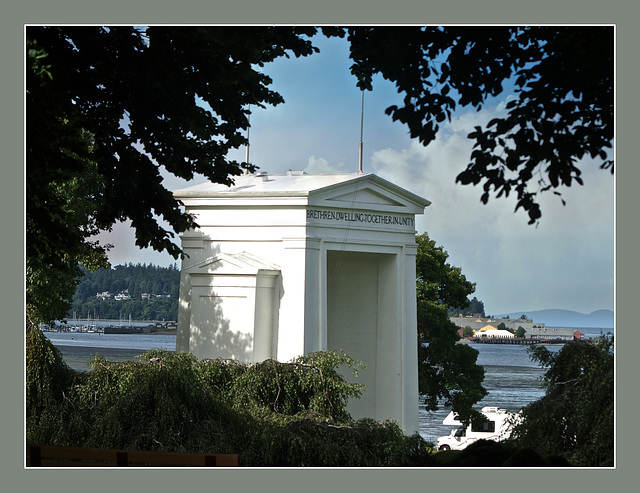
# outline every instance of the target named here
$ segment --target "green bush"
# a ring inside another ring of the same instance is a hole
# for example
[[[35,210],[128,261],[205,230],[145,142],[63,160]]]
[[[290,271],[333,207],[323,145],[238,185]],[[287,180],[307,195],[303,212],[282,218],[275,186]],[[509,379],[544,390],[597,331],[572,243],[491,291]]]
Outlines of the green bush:
[[[453,450],[438,452],[432,456],[432,465],[439,467],[479,467],[483,468],[492,467],[565,467],[571,466],[565,458],[557,456],[544,457],[530,448],[518,448],[511,441],[499,442],[487,440],[478,440],[462,450]]]
[[[65,392],[75,381],[77,376],[75,372],[67,366],[63,359],[62,354],[39,329],[35,324],[28,323],[26,329],[26,410],[27,419],[36,415],[48,407],[62,402],[65,397]]]
[[[613,335],[603,335],[598,338],[571,342],[565,345],[556,353],[551,352],[543,346],[529,348],[530,356],[547,369],[542,381],[546,393],[542,398],[526,406],[522,411],[523,420],[514,430],[512,437],[520,447],[532,448],[541,454],[562,456],[574,466],[587,467],[605,466],[610,467],[614,465],[615,440],[615,422],[614,375],[615,364]]]
[[[93,359],[88,372],[75,372],[64,365],[61,356],[42,335],[33,334],[27,341],[30,369],[27,373],[27,392],[31,410],[27,423],[27,442],[107,448],[210,453],[237,453],[243,466],[315,466],[322,467],[427,465],[429,458],[429,446],[417,435],[406,437],[395,422],[353,421],[346,410],[347,399],[361,396],[361,386],[347,381],[341,372],[346,366],[357,370],[358,365],[344,353],[330,351],[310,354],[284,364],[271,360],[256,364],[246,364],[228,360],[198,360],[191,354],[175,354],[162,350],[152,350],[141,356],[138,361],[110,362],[99,356]]]
[[[339,422],[348,422],[351,418],[346,410],[347,401],[350,397],[359,398],[362,391],[361,385],[347,382],[338,372],[339,367],[352,367],[356,372],[358,364],[344,353],[331,351],[314,353],[297,358],[288,363],[278,362],[272,359],[246,366],[244,371],[237,371],[235,379],[229,389],[234,405],[242,408],[249,409],[258,414],[267,413],[272,420],[287,421],[293,418],[311,417],[321,420],[329,420]]]
[[[405,467],[430,465],[430,447],[418,434],[406,437],[396,423],[392,421],[379,422],[371,419],[362,419],[347,425],[338,425],[306,419],[289,422],[286,426],[277,429],[271,436],[278,439],[264,440],[261,461],[266,466],[353,467]]]

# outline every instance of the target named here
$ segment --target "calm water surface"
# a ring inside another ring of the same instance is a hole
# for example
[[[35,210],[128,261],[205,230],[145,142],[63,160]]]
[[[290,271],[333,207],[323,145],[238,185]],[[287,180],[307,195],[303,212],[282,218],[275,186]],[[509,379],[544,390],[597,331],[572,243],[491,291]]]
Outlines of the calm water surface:
[[[484,386],[490,393],[476,406],[478,410],[483,406],[496,406],[512,411],[516,411],[543,396],[544,392],[540,387],[539,379],[545,371],[530,360],[525,346],[481,344],[469,344],[479,351],[477,363],[485,368]],[[72,368],[78,370],[87,370],[91,359],[98,354],[112,361],[135,360],[137,356],[150,349],[159,348],[175,352],[176,336],[159,334],[119,334],[46,332],[45,334],[62,353],[67,364]],[[419,410],[419,433],[426,440],[435,442],[439,436],[449,434],[451,427],[442,425],[443,420],[450,411],[446,409],[428,413],[421,404]],[[601,329],[581,329],[587,337],[596,337],[601,333]],[[552,351],[559,351],[562,346],[547,346]]]
[[[477,363],[485,368],[485,377],[483,385],[488,392],[484,399],[476,404],[475,408],[479,410],[484,406],[495,406],[515,412],[543,396],[544,392],[540,385],[539,379],[544,375],[545,370],[529,359],[526,346],[493,344],[469,344],[479,352]],[[427,412],[422,404],[419,408],[419,433],[426,440],[434,442],[441,436],[449,434],[452,428],[441,423],[450,411],[441,409],[435,412]],[[613,329],[580,328],[587,338],[597,337],[603,333],[613,333]],[[560,351],[562,345],[548,345],[548,349],[553,352]]]
[[[97,353],[109,360],[115,361],[136,360],[137,356],[151,349],[165,349],[169,351],[175,351],[176,341],[176,335],[154,334],[114,334],[70,332],[45,332],[45,334],[62,353],[66,363],[75,370],[88,370],[90,361]]]
[[[477,363],[485,368],[484,386],[488,392],[487,396],[475,406],[478,410],[485,406],[497,406],[514,412],[543,396],[544,393],[540,386],[539,379],[545,371],[531,361],[524,346],[480,344],[469,344],[479,352]],[[420,404],[419,415],[420,435],[426,440],[434,442],[441,436],[449,434],[452,428],[441,423],[450,410],[445,408],[434,412],[427,412],[424,407]],[[561,346],[548,346],[551,351],[559,350]]]

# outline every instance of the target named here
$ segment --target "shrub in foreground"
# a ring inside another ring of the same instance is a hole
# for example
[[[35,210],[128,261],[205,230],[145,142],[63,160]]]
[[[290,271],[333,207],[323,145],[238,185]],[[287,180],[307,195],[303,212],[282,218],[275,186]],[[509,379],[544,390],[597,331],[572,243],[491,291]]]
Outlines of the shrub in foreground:
[[[478,440],[462,450],[452,450],[439,452],[433,455],[432,466],[443,467],[514,467],[518,468],[525,467],[566,467],[571,466],[567,460],[559,456],[543,457],[531,448],[519,448],[511,442],[498,442],[486,440]]]
[[[64,398],[65,391],[71,387],[77,379],[77,373],[65,364],[61,352],[48,340],[35,324],[28,323],[26,329],[26,337],[25,341],[26,347],[26,412],[27,418],[34,416],[51,406],[61,403]]]
[[[541,399],[530,404],[523,409],[523,422],[516,427],[512,436],[520,447],[531,448],[544,455],[558,455],[564,457],[573,465],[583,467],[613,466],[615,450],[614,348],[613,337],[604,335],[594,339],[572,342],[565,345],[557,353],[553,353],[543,346],[530,349],[532,358],[547,369],[542,381],[546,392]]]
[[[27,417],[27,441],[37,443],[94,447],[205,453],[238,453],[243,466],[305,466],[328,467],[353,466],[405,466],[428,465],[429,447],[419,436],[406,437],[395,422],[353,421],[346,409],[347,400],[361,395],[361,386],[347,381],[338,370],[345,366],[357,369],[357,364],[344,353],[330,351],[311,354],[286,363],[270,360],[257,364],[247,364],[226,360],[198,360],[192,355],[153,350],[142,355],[138,361],[110,362],[99,356],[92,360],[90,372],[78,372],[68,369],[47,339],[37,335],[27,346],[36,341],[43,349],[28,361],[27,392],[31,411]],[[56,375],[63,375],[64,379],[56,380]],[[40,364],[49,372],[43,374]]]

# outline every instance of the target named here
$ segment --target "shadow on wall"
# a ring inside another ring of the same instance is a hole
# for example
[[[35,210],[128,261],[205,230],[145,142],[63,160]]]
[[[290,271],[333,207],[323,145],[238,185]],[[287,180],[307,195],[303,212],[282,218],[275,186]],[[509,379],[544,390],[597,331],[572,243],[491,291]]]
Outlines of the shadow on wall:
[[[211,254],[209,264],[205,259],[197,262],[189,276],[188,284],[190,291],[186,298],[191,304],[191,313],[189,323],[189,350],[200,359],[212,358],[232,359],[242,361],[250,361],[253,353],[253,316],[247,308],[250,293],[248,289],[233,283],[222,283],[236,285],[231,287],[214,287],[214,280],[218,275],[223,280],[226,276],[215,273],[223,266],[217,259],[221,251],[217,247]],[[233,325],[228,317],[232,314]],[[238,321],[237,313],[242,315]]]
[[[244,298],[229,299],[229,297],[221,297],[214,293],[200,301],[204,304],[200,317],[199,326],[194,328],[195,332],[199,333],[200,353],[203,357],[214,358],[231,359],[241,361],[251,361],[253,350],[253,337],[251,333],[231,330],[229,319],[224,316],[224,311],[228,312],[232,309],[242,309],[242,307],[229,307],[237,303]],[[223,298],[225,309],[223,311]]]

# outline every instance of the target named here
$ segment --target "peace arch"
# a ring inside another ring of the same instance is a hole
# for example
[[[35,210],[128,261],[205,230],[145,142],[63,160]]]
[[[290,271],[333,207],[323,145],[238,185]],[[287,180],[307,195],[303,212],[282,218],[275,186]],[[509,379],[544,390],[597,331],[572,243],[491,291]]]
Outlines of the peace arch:
[[[366,365],[355,380],[367,386],[361,399],[350,402],[348,409],[354,418],[395,419],[408,434],[418,430],[417,337],[416,323],[415,214],[422,214],[430,202],[373,174],[310,175],[300,171],[281,175],[255,174],[236,177],[234,186],[206,183],[175,191],[173,196],[182,201],[187,212],[195,215],[199,228],[182,234],[182,248],[188,256],[182,264],[176,351],[193,353],[197,358],[227,358],[254,363],[270,358],[286,362],[299,355],[329,349],[340,349]]]

